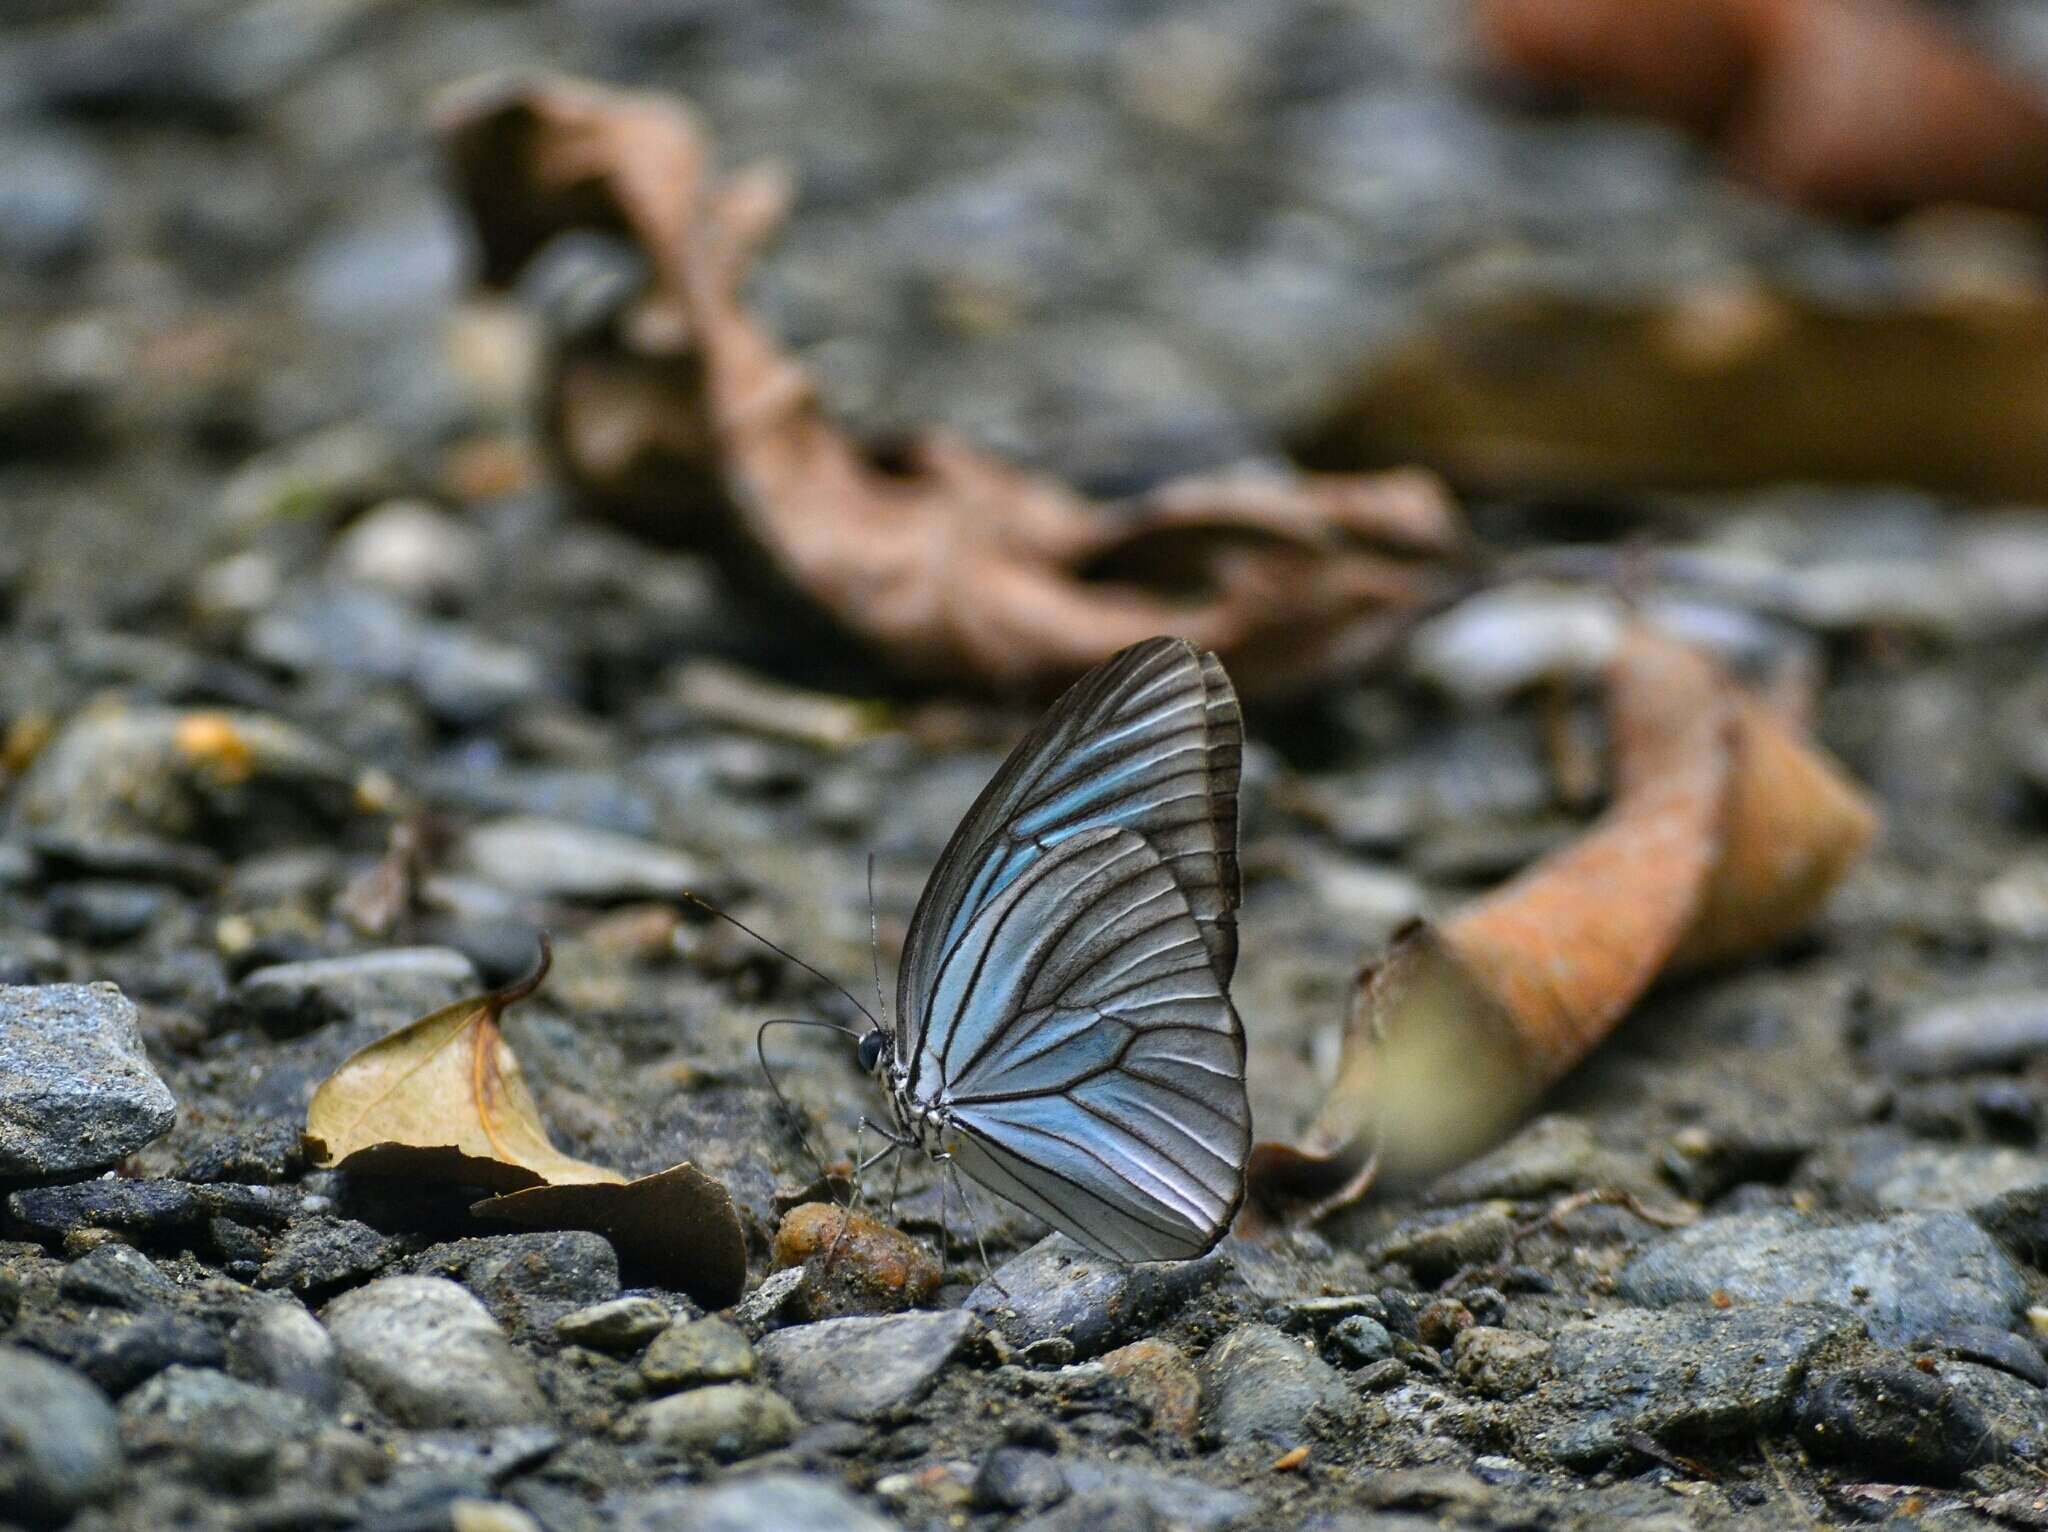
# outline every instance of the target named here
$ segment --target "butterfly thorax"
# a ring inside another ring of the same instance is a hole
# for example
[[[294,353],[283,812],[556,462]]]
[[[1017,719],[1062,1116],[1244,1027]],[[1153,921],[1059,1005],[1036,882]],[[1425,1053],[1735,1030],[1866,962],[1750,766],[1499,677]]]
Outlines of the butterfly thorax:
[[[913,1145],[935,1156],[946,1152],[948,1139],[953,1129],[950,1107],[942,1103],[919,1099],[911,1088],[909,1067],[891,1058],[885,1065],[883,1072],[892,1111],[903,1134]]]

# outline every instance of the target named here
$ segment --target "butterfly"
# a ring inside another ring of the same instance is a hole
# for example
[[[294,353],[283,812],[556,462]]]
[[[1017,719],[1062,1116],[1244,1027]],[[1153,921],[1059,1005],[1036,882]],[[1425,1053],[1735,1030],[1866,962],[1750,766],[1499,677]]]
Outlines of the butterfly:
[[[895,1147],[923,1149],[1102,1256],[1128,1262],[1190,1259],[1222,1239],[1243,1200],[1250,1135],[1243,1027],[1228,994],[1237,954],[1238,800],[1243,731],[1238,701],[1218,658],[1179,638],[1155,638],[1125,649],[1089,672],[1052,706],[985,787],[947,844],[911,917],[899,975],[894,1027],[878,1020],[858,1043],[861,1066],[884,1084],[896,1126]]]

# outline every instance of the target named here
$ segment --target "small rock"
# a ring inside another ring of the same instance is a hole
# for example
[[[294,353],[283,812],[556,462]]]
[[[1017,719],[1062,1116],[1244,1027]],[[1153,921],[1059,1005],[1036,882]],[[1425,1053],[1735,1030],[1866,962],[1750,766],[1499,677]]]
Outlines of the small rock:
[[[791,1319],[802,1305],[802,1294],[807,1282],[807,1273],[799,1267],[770,1274],[732,1310],[735,1321],[750,1327],[763,1327]]]
[[[961,1311],[826,1320],[773,1332],[759,1341],[758,1354],[777,1384],[807,1418],[833,1417],[865,1421],[881,1418],[920,1400],[978,1325],[974,1315]]]
[[[304,1400],[319,1410],[331,1408],[340,1395],[341,1372],[339,1356],[331,1336],[309,1312],[293,1302],[280,1300],[257,1303],[233,1326],[226,1343],[226,1363],[231,1375]]]
[[[1186,1474],[1158,1471],[1135,1465],[1076,1458],[1061,1465],[1071,1495],[1052,1515],[1075,1532],[1120,1532],[1127,1527],[1171,1529],[1175,1532],[1218,1532],[1247,1522],[1259,1508],[1258,1502],[1241,1491],[1205,1482]],[[1038,1529],[1046,1523],[1042,1518],[1020,1525]]]
[[[1122,1379],[1129,1396],[1146,1407],[1153,1429],[1191,1440],[1199,1427],[1201,1398],[1200,1376],[1180,1348],[1163,1339],[1147,1338],[1107,1352],[1099,1358],[1099,1365],[1111,1375]]]
[[[851,1214],[829,1203],[807,1203],[794,1208],[784,1217],[774,1239],[771,1260],[776,1270],[803,1266],[808,1271],[804,1294],[811,1319],[898,1312],[926,1304],[941,1283],[939,1260],[919,1241],[864,1214]]]
[[[1525,1201],[1591,1184],[1600,1153],[1591,1126],[1580,1118],[1554,1114],[1535,1118],[1503,1145],[1429,1184],[1428,1201],[1443,1206],[1492,1200]]]
[[[0,1178],[51,1180],[97,1173],[166,1132],[176,1117],[176,1101],[146,1058],[134,1004],[112,984],[0,986]]]
[[[1949,1483],[1986,1457],[1991,1431],[1984,1413],[1943,1380],[1907,1366],[1872,1365],[1836,1372],[1811,1380],[1794,1405],[1793,1422],[1801,1441],[1818,1456],[1864,1467],[1891,1481]]]
[[[670,1311],[660,1300],[644,1295],[631,1295],[580,1308],[560,1317],[554,1323],[555,1332],[564,1342],[610,1351],[633,1351],[660,1333],[670,1324]]]
[[[123,1243],[110,1243],[92,1251],[69,1265],[59,1279],[59,1292],[78,1301],[138,1311],[161,1306],[176,1296],[177,1288],[146,1255]]]
[[[1340,1374],[1285,1333],[1266,1325],[1245,1325],[1230,1333],[1205,1356],[1201,1369],[1205,1425],[1227,1446],[1261,1443],[1284,1451],[1309,1441],[1319,1424],[1343,1420],[1351,1411],[1351,1395]]]
[[[1722,1309],[1707,1305],[1654,1312],[1623,1310],[1564,1326],[1550,1342],[1550,1371],[1557,1382],[1541,1396],[1544,1407],[1559,1412],[1556,1425],[1533,1438],[1556,1461],[1578,1465],[1596,1463],[1624,1451],[1632,1434],[1670,1441],[1709,1440],[1752,1436],[1776,1429],[1809,1367],[1830,1348],[1848,1346],[1862,1330],[1854,1316],[1820,1305],[1786,1304]]]
[[[65,1237],[83,1230],[107,1230],[131,1239],[146,1240],[170,1236],[198,1226],[206,1212],[192,1188],[180,1182],[107,1178],[68,1185],[37,1187],[10,1194],[7,1206],[13,1218],[26,1231],[44,1237]]]
[[[426,502],[392,499],[364,514],[337,539],[332,556],[338,569],[345,577],[383,588],[399,596],[421,603],[456,601],[476,593],[486,577],[484,538],[474,527]]]
[[[283,1288],[315,1301],[371,1278],[388,1264],[394,1253],[393,1241],[358,1220],[311,1214],[293,1221],[257,1274],[256,1286],[271,1289]]]
[[[1345,1295],[1295,1299],[1269,1306],[1265,1315],[1266,1322],[1291,1333],[1306,1332],[1319,1336],[1323,1335],[1347,1318],[1362,1316],[1383,1324],[1387,1316],[1386,1305],[1377,1294],[1356,1293]]]
[[[671,1324],[656,1337],[640,1363],[640,1374],[654,1391],[667,1392],[696,1387],[704,1384],[748,1381],[754,1377],[756,1365],[755,1351],[741,1331],[722,1319],[714,1317]]]
[[[1995,1237],[2030,1259],[2048,1255],[2048,1156],[2007,1147],[1924,1144],[1876,1133],[1855,1136],[1844,1148],[1850,1162],[1841,1182],[1846,1200],[1883,1210],[1954,1210],[1966,1212]]]
[[[425,1016],[482,989],[482,983],[468,957],[446,947],[412,947],[348,956],[275,964],[251,971],[238,983],[230,1002],[235,1017],[274,1036],[295,1036],[334,1022],[360,1020],[387,1030]]]
[[[0,1502],[33,1517],[61,1521],[83,1506],[106,1497],[116,1487],[121,1471],[121,1452],[115,1411],[99,1390],[72,1370],[28,1351],[0,1345]]]
[[[1928,1352],[1997,1369],[2039,1388],[2048,1388],[2048,1365],[2037,1346],[2008,1331],[1985,1326],[1960,1326],[1948,1331],[1916,1340],[1911,1349],[1916,1352]]]
[[[1516,1227],[1511,1205],[1495,1203],[1467,1212],[1404,1229],[1375,1247],[1372,1255],[1379,1261],[1395,1261],[1407,1266],[1419,1283],[1434,1285],[1462,1269],[1497,1259],[1507,1249]]]
[[[703,882],[704,868],[695,858],[648,841],[566,821],[532,816],[511,816],[476,826],[461,840],[458,857],[465,871],[523,898],[602,903],[678,898]]]
[[[448,1503],[449,1532],[544,1532],[542,1524],[526,1511],[507,1502],[458,1497]]]
[[[134,1391],[120,1404],[119,1423],[124,1447],[131,1456],[177,1455],[184,1467],[217,1484],[245,1483],[269,1467],[284,1443],[309,1429],[316,1418],[304,1399],[229,1376],[215,1369],[173,1366]]]
[[[178,1178],[189,1182],[270,1185],[289,1180],[305,1167],[300,1122],[297,1115],[270,1119],[193,1144],[175,1172]]]
[[[1870,1048],[1871,1061],[1896,1073],[1922,1078],[2012,1067],[2048,1049],[2048,990],[1985,995],[1939,1004],[1913,1014]]]
[[[769,1388],[743,1383],[729,1383],[696,1388],[635,1407],[629,1418],[639,1437],[673,1452],[708,1455],[725,1462],[750,1457],[789,1444],[802,1424],[790,1402]]]
[[[1884,1219],[1829,1225],[1783,1211],[1715,1217],[1665,1236],[1621,1271],[1616,1290],[1627,1301],[1654,1307],[1714,1301],[1717,1295],[1752,1303],[1831,1303],[1863,1317],[1874,1339],[1899,1346],[1922,1334],[1971,1323],[2007,1328],[2027,1303],[2027,1283],[2021,1270],[1975,1222],[1954,1212],[1902,1213]]]
[[[1393,1354],[1394,1342],[1392,1335],[1382,1323],[1363,1314],[1354,1314],[1340,1321],[1327,1332],[1321,1348],[1323,1356],[1334,1365],[1347,1369],[1355,1369],[1373,1364]]]
[[[473,1237],[431,1246],[410,1265],[415,1275],[446,1277],[459,1282],[482,1299],[494,1316],[516,1334],[551,1332],[556,1320],[575,1309],[613,1298],[619,1290],[618,1262],[612,1245],[601,1235],[589,1231],[569,1230]]]
[[[1455,1374],[1461,1382],[1488,1398],[1509,1399],[1531,1391],[1545,1374],[1551,1347],[1541,1336],[1487,1326],[1474,1326],[1458,1333],[1453,1344]]]
[[[346,1369],[396,1422],[415,1427],[468,1427],[544,1421],[547,1407],[527,1362],[510,1346],[501,1328],[479,1301],[453,1282],[433,1277],[386,1277],[335,1299],[322,1315]]]
[[[157,885],[111,880],[86,880],[61,885],[51,893],[45,905],[49,930],[60,937],[91,946],[113,946],[133,940],[148,930],[173,903],[170,893]]]
[[[1069,1492],[1059,1461],[1049,1453],[1013,1446],[998,1446],[985,1457],[973,1480],[971,1504],[979,1510],[1010,1511],[1034,1511],[1056,1503]]]
[[[1359,1391],[1370,1394],[1389,1391],[1405,1384],[1410,1376],[1410,1369],[1398,1358],[1390,1358],[1361,1367],[1353,1377]]]
[[[94,1326],[92,1343],[72,1359],[79,1371],[117,1398],[172,1366],[217,1367],[225,1360],[222,1340],[212,1328],[191,1316],[156,1311],[139,1317],[132,1323],[116,1327]]]
[[[1438,1298],[1425,1305],[1416,1316],[1417,1334],[1421,1343],[1440,1350],[1451,1345],[1459,1334],[1473,1326],[1475,1320],[1468,1307],[1458,1299]]]
[[[1057,1337],[1070,1341],[1078,1358],[1092,1357],[1125,1341],[1220,1276],[1227,1268],[1227,1257],[1220,1251],[1192,1261],[1123,1265],[1092,1255],[1066,1236],[1054,1233],[1002,1265],[994,1283],[984,1281],[971,1292],[963,1307],[981,1315],[1018,1348]]]
[[[774,1473],[735,1479],[710,1488],[666,1488],[609,1501],[605,1510],[618,1532],[760,1532],[771,1528],[778,1532],[898,1532],[894,1523],[874,1513],[837,1483],[826,1479],[787,1473]]]

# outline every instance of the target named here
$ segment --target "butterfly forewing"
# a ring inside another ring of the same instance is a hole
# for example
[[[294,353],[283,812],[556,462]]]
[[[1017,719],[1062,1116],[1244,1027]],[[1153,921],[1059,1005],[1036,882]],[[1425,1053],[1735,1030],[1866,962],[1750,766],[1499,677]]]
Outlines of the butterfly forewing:
[[[1236,956],[1237,804],[1242,729],[1235,697],[1218,661],[1181,640],[1159,638],[1124,651],[1075,684],[1013,753],[956,831],[912,919],[899,986],[900,1109],[908,1120],[938,1107],[957,1131],[956,1158],[964,1170],[1092,1248],[1120,1259],[1183,1259],[1211,1248],[1238,1207],[1249,1140],[1242,1029],[1226,995]]]

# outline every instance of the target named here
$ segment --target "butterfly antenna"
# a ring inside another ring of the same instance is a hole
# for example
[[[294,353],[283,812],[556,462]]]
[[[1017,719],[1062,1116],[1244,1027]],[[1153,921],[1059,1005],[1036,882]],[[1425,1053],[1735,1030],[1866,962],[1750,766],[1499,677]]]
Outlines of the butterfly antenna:
[[[807,972],[841,995],[875,1027],[881,1027],[875,1015],[837,981],[716,906],[685,890],[679,897],[716,917],[723,920],[783,958]],[[840,1028],[851,1036],[859,1036],[849,1028]]]
[[[831,1176],[825,1163],[812,1145],[801,1116],[793,1108],[768,1063],[765,1052],[765,1034],[772,1026],[785,1025],[833,1030],[847,1036],[859,1036],[854,1029],[839,1023],[820,1018],[772,1018],[763,1022],[757,1030],[756,1047],[761,1070],[784,1115],[793,1123],[801,1144],[817,1170],[821,1181],[829,1187]]]
[[[866,876],[868,901],[870,909],[871,950],[878,1015],[886,1015],[887,1007],[883,990],[879,944],[879,930],[874,888],[875,870],[875,854],[870,852],[867,858]]]

